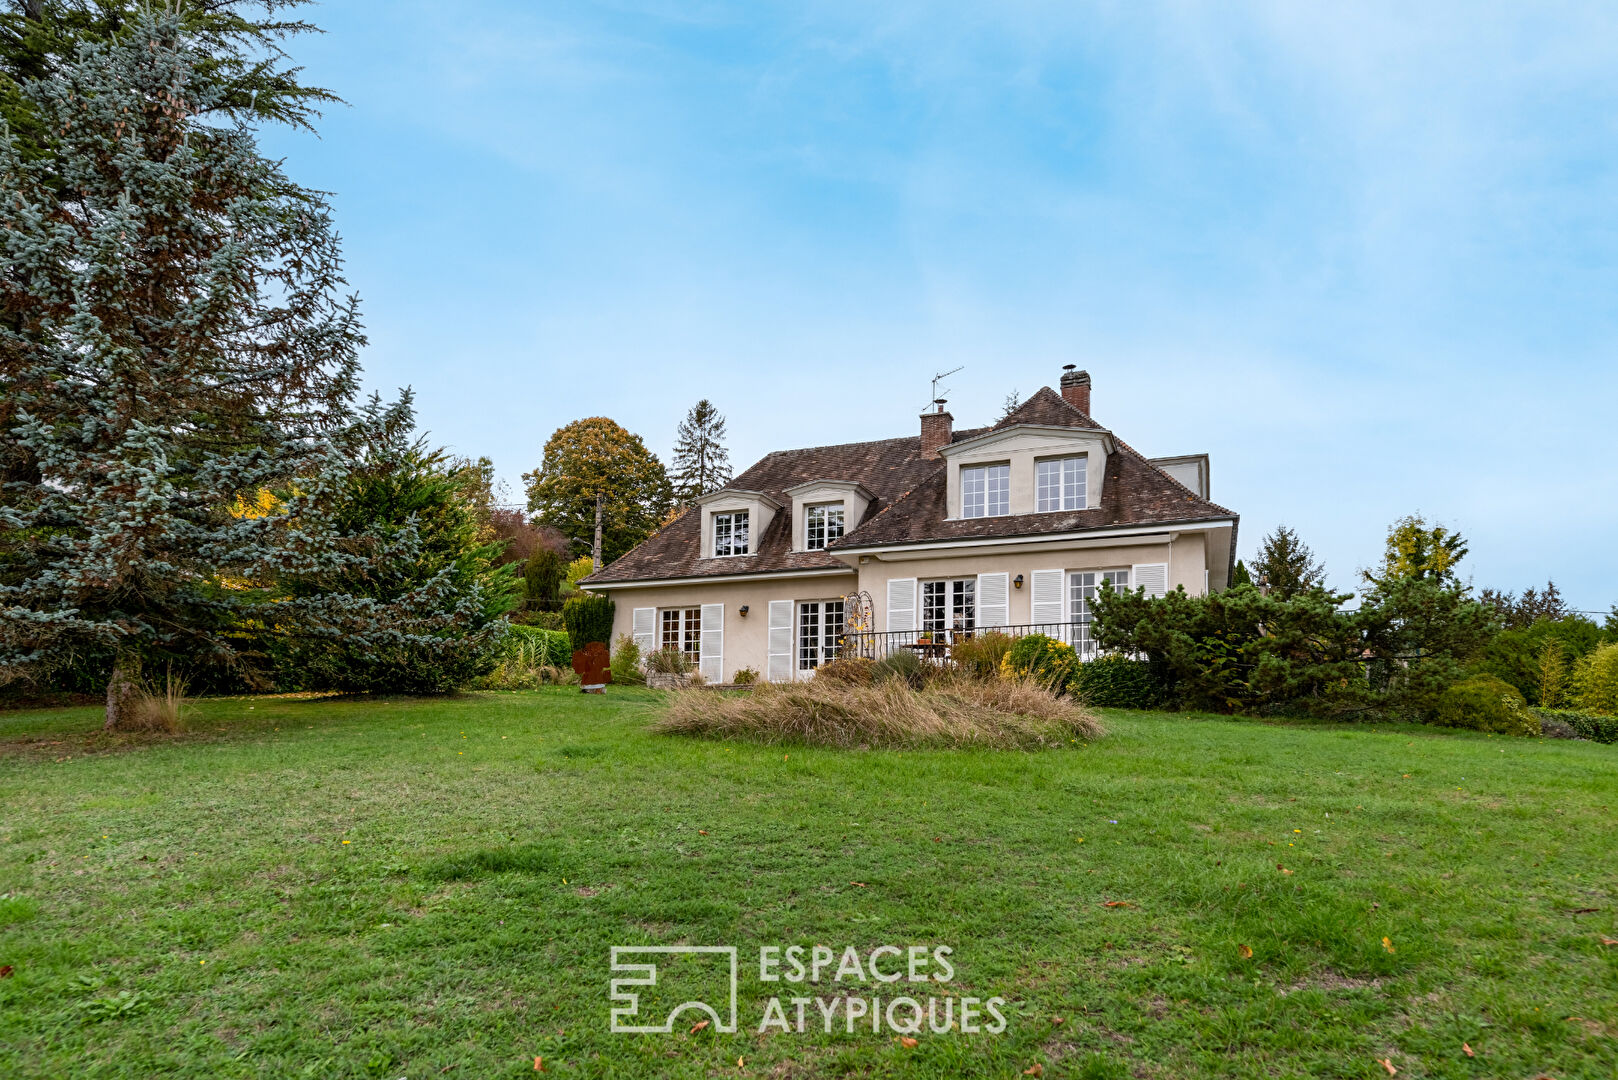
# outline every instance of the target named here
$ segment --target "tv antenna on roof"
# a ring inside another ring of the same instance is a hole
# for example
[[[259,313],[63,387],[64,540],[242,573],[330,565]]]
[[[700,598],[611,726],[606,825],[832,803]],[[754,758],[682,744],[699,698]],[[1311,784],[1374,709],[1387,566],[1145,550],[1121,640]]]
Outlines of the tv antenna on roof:
[[[950,371],[936,374],[931,381],[931,394],[932,404],[941,410],[943,402],[942,395],[947,394],[951,388],[946,387],[941,392],[938,385],[946,378],[964,369],[964,365]]]

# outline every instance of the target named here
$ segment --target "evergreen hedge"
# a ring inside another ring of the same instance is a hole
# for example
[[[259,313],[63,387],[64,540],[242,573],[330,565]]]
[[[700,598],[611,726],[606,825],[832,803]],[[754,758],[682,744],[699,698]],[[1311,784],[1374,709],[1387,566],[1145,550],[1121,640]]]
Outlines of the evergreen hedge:
[[[610,598],[597,594],[585,593],[570,598],[563,606],[563,620],[574,649],[584,649],[589,643],[598,642],[607,645],[611,642],[615,605]]]

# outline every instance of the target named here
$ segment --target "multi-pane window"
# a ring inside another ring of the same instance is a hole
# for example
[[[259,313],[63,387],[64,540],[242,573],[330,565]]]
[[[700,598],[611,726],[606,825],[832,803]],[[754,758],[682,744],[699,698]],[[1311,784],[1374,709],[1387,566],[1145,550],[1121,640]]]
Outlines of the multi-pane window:
[[[805,550],[824,550],[828,544],[842,537],[844,529],[844,509],[842,504],[825,504],[806,507],[805,512]]]
[[[1091,624],[1093,620],[1093,603],[1101,582],[1110,582],[1114,589],[1125,590],[1129,588],[1130,570],[1076,572],[1069,574],[1070,616],[1073,625],[1074,639],[1071,643],[1081,656],[1093,655],[1095,648],[1091,633]]]
[[[1004,516],[1009,514],[1009,482],[1010,468],[1008,464],[965,467],[961,471],[962,517],[970,518]]]
[[[975,579],[966,579],[922,581],[922,631],[934,633],[949,631],[971,631],[975,625]]]
[[[680,609],[665,609],[660,612],[660,649],[674,649],[684,652],[694,664],[700,661],[701,615],[700,606]]]
[[[713,529],[714,537],[713,552],[715,557],[738,555],[745,555],[749,553],[749,514],[745,510],[735,512],[719,513],[713,514]]]
[[[1046,512],[1084,509],[1086,505],[1086,459],[1083,455],[1063,458],[1038,461],[1036,465],[1036,512]]]
[[[837,658],[844,631],[844,601],[840,600],[801,602],[799,606],[798,649],[798,667],[800,671],[812,670]]]

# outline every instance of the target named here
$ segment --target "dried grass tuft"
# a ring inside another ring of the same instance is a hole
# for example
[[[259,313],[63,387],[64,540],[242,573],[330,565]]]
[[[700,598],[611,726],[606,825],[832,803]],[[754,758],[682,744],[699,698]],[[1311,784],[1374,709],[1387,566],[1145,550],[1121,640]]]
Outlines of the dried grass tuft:
[[[721,739],[845,748],[956,748],[1035,749],[1069,745],[1104,735],[1100,722],[1082,707],[1030,681],[1017,679],[982,680],[946,673],[917,689],[903,679],[889,678],[866,684],[818,678],[803,683],[759,684],[747,694],[730,695],[685,691],[676,693],[667,713],[652,726],[655,732]]]
[[[184,730],[183,714],[187,684],[181,677],[169,672],[161,685],[144,687],[134,696],[126,720],[119,725],[123,730],[153,733],[177,734]]]

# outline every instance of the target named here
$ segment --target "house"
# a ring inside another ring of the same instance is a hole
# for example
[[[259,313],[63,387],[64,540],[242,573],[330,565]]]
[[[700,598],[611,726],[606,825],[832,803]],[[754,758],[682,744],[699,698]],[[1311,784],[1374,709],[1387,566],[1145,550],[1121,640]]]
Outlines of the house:
[[[706,497],[655,535],[581,584],[616,598],[614,633],[631,635],[644,651],[670,646],[687,652],[709,682],[727,682],[746,667],[775,682],[804,678],[829,659],[854,653],[876,657],[901,647],[934,656],[959,637],[998,627],[1013,633],[1044,632],[1068,641],[1084,656],[1093,655],[1090,604],[1102,581],[1159,595],[1181,586],[1194,595],[1227,587],[1233,565],[1238,515],[1210,501],[1207,454],[1148,459],[1091,417],[1091,377],[1067,367],[1057,392],[1045,387],[992,427],[956,431],[943,402],[921,416],[918,433],[909,437],[773,452]]]

